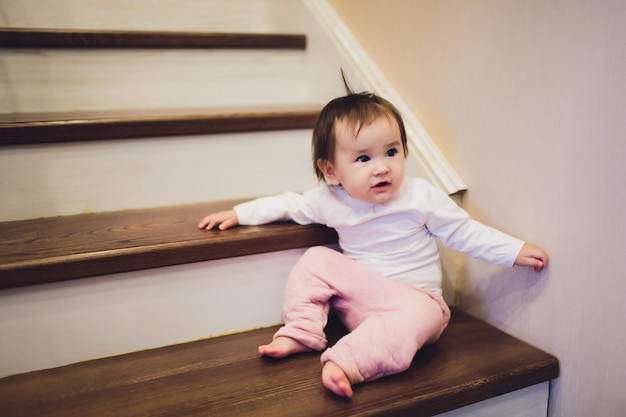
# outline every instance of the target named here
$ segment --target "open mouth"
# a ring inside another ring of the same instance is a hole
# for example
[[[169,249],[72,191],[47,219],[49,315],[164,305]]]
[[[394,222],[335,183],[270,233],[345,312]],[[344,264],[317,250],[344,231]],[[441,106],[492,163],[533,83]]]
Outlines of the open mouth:
[[[383,189],[385,189],[391,186],[391,183],[389,182],[379,182],[381,183],[377,183],[373,188],[378,190]]]

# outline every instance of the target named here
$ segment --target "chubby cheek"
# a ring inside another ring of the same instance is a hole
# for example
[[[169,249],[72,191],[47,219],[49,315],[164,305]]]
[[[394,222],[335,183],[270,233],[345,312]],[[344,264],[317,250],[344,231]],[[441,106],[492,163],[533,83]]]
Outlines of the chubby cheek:
[[[398,180],[402,181],[405,175],[405,167],[404,160],[402,160],[402,162],[398,164],[398,166],[393,170],[393,174],[396,178],[396,180]]]
[[[352,176],[347,180],[343,184],[345,189],[352,194],[359,194],[363,195],[368,193],[372,185],[371,176],[360,173]]]
[[[405,168],[405,159],[401,158],[397,158],[391,165],[390,168],[393,176],[398,177],[402,177],[404,176]]]

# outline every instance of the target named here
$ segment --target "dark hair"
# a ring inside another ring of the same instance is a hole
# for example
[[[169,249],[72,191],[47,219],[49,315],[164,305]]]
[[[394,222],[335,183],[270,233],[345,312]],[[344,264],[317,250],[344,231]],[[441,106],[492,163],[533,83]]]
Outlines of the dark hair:
[[[357,134],[361,127],[366,126],[381,117],[393,118],[397,122],[401,136],[401,141],[405,158],[408,152],[406,133],[401,115],[397,109],[387,100],[372,93],[366,92],[356,93],[352,92],[344,77],[344,84],[348,93],[346,96],[336,98],[332,100],[321,110],[313,131],[312,144],[312,155],[315,172],[319,181],[324,181],[324,175],[317,165],[317,160],[322,159],[334,162],[334,155],[336,140],[335,127],[337,122],[344,121],[349,125],[353,126]]]

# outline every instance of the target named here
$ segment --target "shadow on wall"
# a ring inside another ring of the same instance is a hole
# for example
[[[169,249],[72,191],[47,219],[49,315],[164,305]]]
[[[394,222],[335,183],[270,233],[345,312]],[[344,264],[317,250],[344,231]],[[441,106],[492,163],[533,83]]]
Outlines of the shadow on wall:
[[[474,287],[469,287],[467,280],[461,278],[458,290],[458,301],[461,308],[471,314],[484,319],[497,327],[506,327],[507,322],[521,313],[544,293],[548,280],[549,268],[540,273],[535,273],[532,268],[520,267],[507,268],[488,265],[481,261],[473,259],[468,259],[467,264],[462,268],[461,277],[474,276],[482,276]]]

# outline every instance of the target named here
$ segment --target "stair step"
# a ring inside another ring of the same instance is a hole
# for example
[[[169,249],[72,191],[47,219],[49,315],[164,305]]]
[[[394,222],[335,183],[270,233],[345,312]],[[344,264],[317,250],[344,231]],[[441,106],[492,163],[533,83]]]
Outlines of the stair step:
[[[224,48],[233,49],[237,48],[256,49],[287,49],[304,50],[306,46],[306,36],[302,34],[252,33],[216,33],[157,31],[143,31],[52,29],[0,28],[0,47],[7,48]]]
[[[319,108],[300,108],[291,105],[291,108],[233,109],[226,111],[189,109],[104,111],[6,114],[0,115],[0,145],[20,145],[42,143],[129,138],[243,132],[294,129],[312,129],[319,112]]]
[[[337,243],[337,236],[334,230],[318,225],[303,226],[290,223],[279,223],[253,227],[238,227],[223,231],[207,231],[197,229],[197,223],[208,213],[226,209],[243,200],[232,200],[197,204],[56,217],[0,223],[0,234],[3,238],[0,244],[0,289],[18,287],[151,268],[313,246]]]
[[[281,360],[259,357],[255,347],[269,341],[277,327],[267,328],[205,340],[79,363],[62,367],[0,378],[0,414],[14,417],[38,415],[72,417],[168,415],[271,416],[431,416],[551,380],[558,376],[559,366],[556,358],[454,308],[450,325],[438,342],[419,350],[409,370],[400,374],[356,386],[354,400],[339,398],[327,392],[321,384],[319,353],[300,354]],[[332,318],[326,332],[331,345],[346,331]]]

